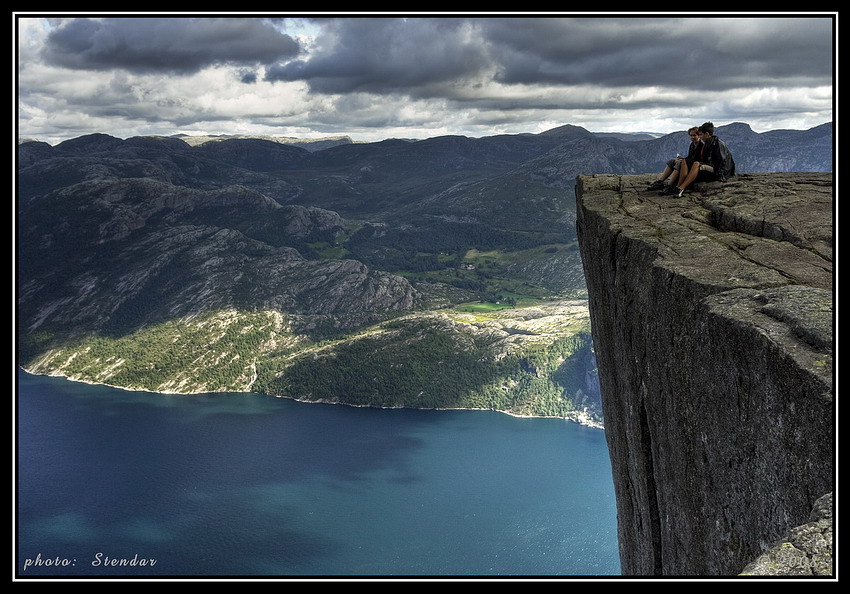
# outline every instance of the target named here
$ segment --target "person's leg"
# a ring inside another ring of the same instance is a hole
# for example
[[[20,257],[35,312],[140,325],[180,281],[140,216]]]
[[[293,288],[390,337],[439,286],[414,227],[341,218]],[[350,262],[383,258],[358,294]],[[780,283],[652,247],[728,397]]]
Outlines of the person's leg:
[[[685,190],[690,184],[694,182],[699,174],[700,170],[700,162],[694,162],[684,175],[684,177],[680,176],[679,182],[676,186],[679,188],[680,192]],[[685,168],[684,169],[679,173],[683,173]]]
[[[676,159],[674,164],[672,173],[668,177],[664,182],[667,185],[675,185],[680,177],[682,164],[685,163],[685,159]]]
[[[674,174],[674,166],[675,160],[671,160],[667,162],[664,169],[653,183],[648,186],[647,191],[655,190],[663,188],[668,177],[670,177],[673,172]]]
[[[698,163],[693,163],[689,169],[687,161],[683,159],[679,162],[679,166],[676,175],[675,179],[672,179],[670,184],[665,186],[659,193],[659,195],[668,195],[680,193],[681,188],[679,186],[686,180],[690,173],[691,169],[695,168],[698,172]]]

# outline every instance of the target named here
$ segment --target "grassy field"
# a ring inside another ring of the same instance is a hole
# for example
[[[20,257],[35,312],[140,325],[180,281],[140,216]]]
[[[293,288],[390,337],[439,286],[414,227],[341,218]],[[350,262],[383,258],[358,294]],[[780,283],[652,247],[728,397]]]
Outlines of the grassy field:
[[[460,305],[456,309],[459,311],[472,313],[497,311],[505,309],[510,309],[515,306],[506,304],[487,302],[480,302],[478,303],[473,303]]]

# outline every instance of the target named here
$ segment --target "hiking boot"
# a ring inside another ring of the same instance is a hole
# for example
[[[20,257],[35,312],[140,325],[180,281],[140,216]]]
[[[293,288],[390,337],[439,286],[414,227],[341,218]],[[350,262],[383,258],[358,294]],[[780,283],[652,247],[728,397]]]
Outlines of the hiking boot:
[[[647,187],[645,191],[657,191],[662,189],[666,186],[663,182],[659,181],[655,181]]]
[[[659,196],[672,195],[678,194],[680,190],[679,188],[672,184],[665,186],[665,188],[658,193]]]

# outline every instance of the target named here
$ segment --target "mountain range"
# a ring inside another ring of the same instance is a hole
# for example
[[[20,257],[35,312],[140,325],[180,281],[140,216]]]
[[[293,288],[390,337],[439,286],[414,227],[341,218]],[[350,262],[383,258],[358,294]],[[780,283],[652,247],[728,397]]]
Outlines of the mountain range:
[[[494,408],[520,414],[566,415],[580,409],[598,417],[581,263],[576,243],[574,185],[577,174],[600,173],[642,174],[660,171],[668,157],[688,150],[685,132],[628,140],[567,125],[541,133],[470,138],[457,136],[361,143],[340,140],[310,147],[263,138],[211,138],[202,142],[176,137],[119,138],[97,133],[53,145],[31,140],[18,143],[17,192],[17,279],[19,359],[28,370],[132,388],[179,392],[251,389],[301,399],[389,406]],[[758,133],[738,122],[715,131],[733,150],[739,171],[832,171],[832,124],[807,130]]]

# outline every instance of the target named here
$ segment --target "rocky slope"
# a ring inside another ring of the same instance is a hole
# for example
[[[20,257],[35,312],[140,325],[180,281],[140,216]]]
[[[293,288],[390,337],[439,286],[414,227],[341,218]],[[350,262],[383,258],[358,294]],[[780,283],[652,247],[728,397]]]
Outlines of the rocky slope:
[[[47,328],[56,333],[122,333],[167,320],[230,307],[292,312],[308,320],[312,315],[344,327],[383,319],[389,311],[409,311],[416,304],[417,292],[404,278],[373,270],[354,260],[306,260],[296,248],[304,242],[334,235],[343,225],[337,214],[314,208],[279,204],[264,195],[237,185],[205,192],[147,178],[108,178],[82,181],[30,199],[20,218],[22,241],[19,251],[20,324],[25,333]]]
[[[617,499],[622,568],[626,575],[736,575],[795,527],[806,523],[817,499],[833,490],[833,210],[831,173],[742,174],[724,184],[704,184],[700,191],[680,199],[642,191],[652,176],[599,175],[578,177],[578,223]],[[796,574],[810,575],[832,570],[822,548],[797,560]]]

